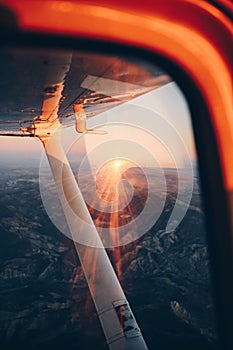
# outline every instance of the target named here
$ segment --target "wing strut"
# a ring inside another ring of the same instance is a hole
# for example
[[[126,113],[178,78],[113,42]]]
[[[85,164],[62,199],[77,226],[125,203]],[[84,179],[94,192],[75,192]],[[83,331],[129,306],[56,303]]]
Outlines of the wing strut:
[[[45,149],[54,178],[56,183],[59,196],[68,225],[88,284],[92,298],[94,303],[110,350],[146,350],[147,347],[129,305],[104,247],[90,215],[81,193],[61,144],[59,136],[59,131],[48,140],[44,144]],[[82,245],[78,243],[79,239],[83,234],[86,237],[87,245]],[[76,224],[81,221],[84,225]]]

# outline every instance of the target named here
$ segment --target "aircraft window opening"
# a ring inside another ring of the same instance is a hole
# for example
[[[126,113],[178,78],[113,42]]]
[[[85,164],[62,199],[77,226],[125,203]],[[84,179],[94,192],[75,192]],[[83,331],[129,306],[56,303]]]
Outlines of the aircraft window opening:
[[[169,349],[173,346],[178,349],[216,349],[218,340],[216,329],[205,227],[205,218],[199,181],[198,164],[189,108],[182,91],[172,77],[160,67],[144,60],[84,51],[20,49],[0,49],[0,73],[1,77],[0,112],[1,192],[0,237],[2,290],[0,315],[1,333],[0,343],[12,350],[16,344],[38,349],[49,344],[55,349],[63,349],[68,338],[72,349],[80,343],[80,348],[108,349],[106,343],[139,341],[143,349]],[[125,300],[117,304],[114,300]],[[116,329],[112,329],[110,324],[116,325]],[[100,319],[105,337],[100,326]]]

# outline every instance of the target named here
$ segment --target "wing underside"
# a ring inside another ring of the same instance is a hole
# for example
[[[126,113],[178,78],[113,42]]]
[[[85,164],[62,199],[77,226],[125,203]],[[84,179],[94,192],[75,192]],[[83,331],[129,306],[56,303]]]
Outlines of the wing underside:
[[[131,100],[136,97],[158,88],[170,82],[171,78],[159,68],[143,62],[132,62],[127,58],[84,52],[50,52],[27,50],[23,51],[13,49],[2,52],[0,59],[1,88],[0,105],[0,136],[35,136],[36,126],[43,124],[48,130],[53,124],[58,122],[65,126],[73,124],[75,118],[73,108],[74,104],[84,104],[86,117],[89,118],[115,107],[120,104]]]

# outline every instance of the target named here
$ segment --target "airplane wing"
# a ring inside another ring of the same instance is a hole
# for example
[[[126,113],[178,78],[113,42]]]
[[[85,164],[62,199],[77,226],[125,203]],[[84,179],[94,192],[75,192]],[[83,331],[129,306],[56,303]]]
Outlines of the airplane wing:
[[[41,51],[26,50],[22,51],[13,49],[2,53],[0,60],[1,87],[2,95],[0,99],[0,136],[36,136],[35,129],[39,127],[47,129],[58,123],[66,126],[74,123],[75,117],[73,106],[84,103],[86,117],[89,118],[164,85],[171,81],[170,77],[158,67],[145,63],[131,62],[128,58],[123,59],[118,57],[85,52],[56,52],[50,53]]]

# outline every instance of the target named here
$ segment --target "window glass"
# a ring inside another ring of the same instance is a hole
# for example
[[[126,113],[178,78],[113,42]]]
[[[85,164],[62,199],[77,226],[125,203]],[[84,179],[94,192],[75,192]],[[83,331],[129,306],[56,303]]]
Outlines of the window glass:
[[[69,219],[58,189],[58,185],[67,181],[65,169],[50,171],[50,164],[59,158],[56,147],[49,146],[51,139],[62,144],[76,180],[101,240],[91,244],[96,250],[105,248],[130,305],[137,322],[132,321],[129,307],[125,304],[115,306],[117,319],[123,318],[122,330],[126,337],[137,336],[139,326],[149,349],[215,349],[217,344],[208,252],[198,171],[198,166],[189,110],[184,96],[175,81],[160,67],[142,60],[97,53],[18,49],[0,49],[0,163],[1,167],[0,228],[1,303],[0,310],[0,343],[3,349],[14,349],[19,345],[27,349],[55,348],[86,349],[108,349],[77,252],[77,246],[88,247],[90,238],[83,227],[87,224],[79,209],[73,205],[72,188],[65,187],[63,195],[72,213]],[[88,250],[84,260],[93,276],[97,275],[95,258]],[[48,162],[45,150],[55,150]],[[77,236],[73,232],[72,220],[76,220]],[[57,177],[54,183],[54,172]]]

